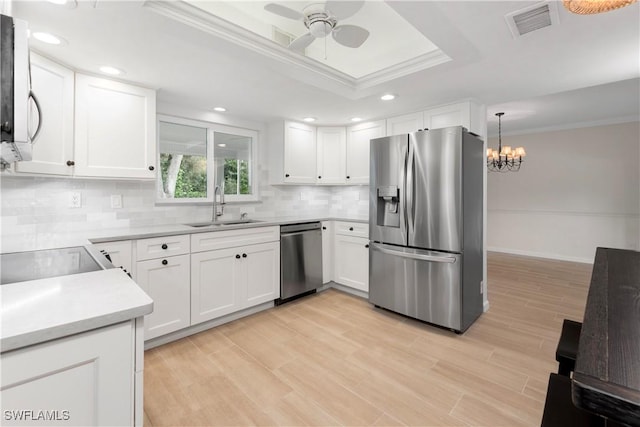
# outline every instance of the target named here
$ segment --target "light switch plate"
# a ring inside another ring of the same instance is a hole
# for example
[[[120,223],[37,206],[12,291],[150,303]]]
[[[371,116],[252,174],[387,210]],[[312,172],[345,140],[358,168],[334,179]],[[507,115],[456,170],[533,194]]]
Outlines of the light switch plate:
[[[122,195],[118,194],[114,195],[111,195],[111,208],[118,209],[122,208]]]

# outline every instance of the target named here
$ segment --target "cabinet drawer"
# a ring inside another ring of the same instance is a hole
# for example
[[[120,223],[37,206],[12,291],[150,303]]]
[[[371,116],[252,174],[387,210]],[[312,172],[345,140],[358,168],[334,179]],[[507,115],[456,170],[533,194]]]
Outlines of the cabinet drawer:
[[[152,259],[170,256],[186,254],[190,253],[190,244],[189,235],[179,235],[175,236],[168,236],[137,240],[137,261]]]
[[[193,253],[211,250],[222,249],[253,244],[279,241],[280,237],[280,231],[279,226],[271,226],[267,227],[263,227],[210,232],[193,234],[191,236],[191,252]]]
[[[335,221],[335,234],[351,236],[356,237],[360,237],[368,239],[369,233],[369,225],[366,223],[353,222]]]

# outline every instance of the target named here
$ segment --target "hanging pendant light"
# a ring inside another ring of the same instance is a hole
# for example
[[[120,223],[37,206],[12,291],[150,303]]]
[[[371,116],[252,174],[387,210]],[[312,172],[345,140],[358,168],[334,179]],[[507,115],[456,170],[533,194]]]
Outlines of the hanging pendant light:
[[[606,12],[613,10],[635,3],[638,0],[564,0],[563,3],[565,8],[571,12],[578,14],[594,14]]]
[[[501,134],[501,117],[506,113],[502,112],[494,114],[498,116],[499,124],[499,146],[497,151],[490,148],[487,149],[487,167],[490,172],[504,172],[511,171],[515,172],[519,171],[524,158],[526,154],[524,147],[518,147],[514,149],[510,146],[502,147]]]

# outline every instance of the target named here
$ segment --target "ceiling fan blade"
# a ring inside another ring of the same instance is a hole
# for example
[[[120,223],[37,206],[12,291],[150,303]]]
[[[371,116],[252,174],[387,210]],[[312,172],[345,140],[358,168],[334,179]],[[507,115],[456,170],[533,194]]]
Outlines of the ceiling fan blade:
[[[330,11],[337,20],[342,20],[347,18],[355,14],[364,4],[364,0],[357,1],[330,0],[326,2],[325,9],[326,10]]]
[[[296,20],[301,20],[305,17],[301,13],[293,9],[289,8],[285,6],[274,3],[269,3],[264,6],[264,9],[270,12],[278,15],[284,17]]]
[[[311,33],[307,33],[297,38],[290,43],[289,49],[301,52],[315,40],[315,35],[314,37]]]
[[[340,25],[335,27],[332,33],[332,36],[336,42],[347,47],[354,48],[360,47],[366,40],[369,36],[369,31],[361,27],[353,25]]]

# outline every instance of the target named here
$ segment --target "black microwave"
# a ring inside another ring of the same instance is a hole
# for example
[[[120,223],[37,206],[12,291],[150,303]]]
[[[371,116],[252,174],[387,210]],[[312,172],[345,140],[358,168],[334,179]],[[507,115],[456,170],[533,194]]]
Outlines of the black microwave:
[[[28,28],[26,22],[6,15],[0,15],[0,142],[0,164],[6,164],[16,161],[32,160],[32,144],[41,127],[41,116],[40,109],[37,99],[31,90],[28,39]],[[35,131],[31,129],[33,123],[37,123]]]

